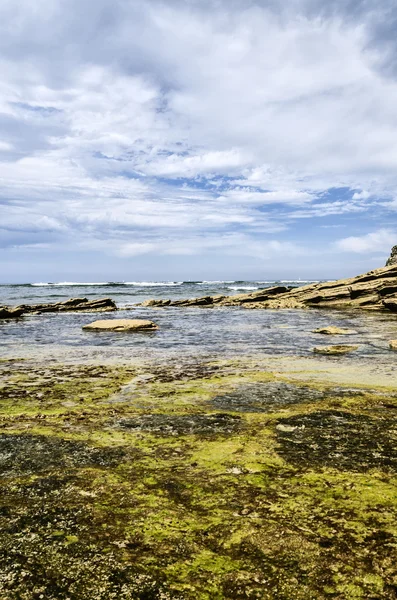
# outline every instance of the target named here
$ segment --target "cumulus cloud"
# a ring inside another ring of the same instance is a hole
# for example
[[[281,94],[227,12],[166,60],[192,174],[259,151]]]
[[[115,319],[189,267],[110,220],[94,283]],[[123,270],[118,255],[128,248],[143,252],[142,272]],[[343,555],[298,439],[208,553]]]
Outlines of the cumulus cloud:
[[[337,249],[346,252],[361,253],[388,252],[393,244],[394,245],[397,238],[397,231],[389,229],[381,229],[362,236],[352,236],[337,240],[335,244]]]

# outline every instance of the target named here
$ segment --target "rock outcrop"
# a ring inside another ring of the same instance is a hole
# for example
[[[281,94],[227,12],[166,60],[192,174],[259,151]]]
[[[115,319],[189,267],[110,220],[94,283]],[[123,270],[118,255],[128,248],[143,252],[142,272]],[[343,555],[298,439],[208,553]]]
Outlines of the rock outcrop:
[[[389,266],[396,265],[397,263],[397,245],[396,245],[392,248],[390,256],[387,261],[385,266],[387,267]]]
[[[18,318],[22,316],[23,315],[23,311],[22,309],[14,308],[9,308],[5,306],[0,306],[0,319],[9,319]]]
[[[307,285],[301,287],[289,288],[282,286],[277,286],[256,291],[254,293],[229,296],[207,296],[193,299],[175,300],[149,300],[143,303],[142,306],[157,307],[176,306],[187,307],[243,306],[245,308],[263,308],[270,309],[293,308],[331,308],[376,310],[397,312],[397,263],[351,278]]]
[[[111,319],[107,320],[99,320],[87,325],[83,326],[82,330],[101,331],[126,332],[140,332],[153,331],[158,329],[158,326],[153,322],[149,320],[131,319]]]
[[[57,312],[76,311],[105,312],[117,310],[117,307],[115,303],[112,299],[108,298],[93,300],[89,300],[86,298],[73,298],[65,301],[52,304],[22,305],[19,306],[14,309],[20,312],[20,314],[37,313]]]

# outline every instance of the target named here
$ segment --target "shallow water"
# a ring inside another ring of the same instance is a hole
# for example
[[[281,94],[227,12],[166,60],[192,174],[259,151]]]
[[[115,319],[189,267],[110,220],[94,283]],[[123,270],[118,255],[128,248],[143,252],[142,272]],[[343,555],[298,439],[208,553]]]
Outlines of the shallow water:
[[[159,361],[198,359],[212,359],[263,354],[278,356],[311,356],[313,346],[347,343],[360,346],[357,351],[342,358],[351,361],[375,359],[384,363],[394,363],[397,355],[389,350],[388,341],[397,338],[397,315],[321,310],[251,310],[230,307],[209,309],[197,308],[172,308],[158,309],[138,307],[131,310],[97,314],[91,313],[51,313],[29,316],[13,321],[0,321],[0,358],[12,357],[64,361],[145,361],[152,359]],[[82,326],[95,320],[104,318],[144,318],[154,320],[159,326],[159,330],[152,333],[123,333],[83,331]],[[355,330],[356,334],[345,336],[328,336],[311,333],[315,328],[331,325]],[[337,357],[331,358],[325,360],[342,360]]]

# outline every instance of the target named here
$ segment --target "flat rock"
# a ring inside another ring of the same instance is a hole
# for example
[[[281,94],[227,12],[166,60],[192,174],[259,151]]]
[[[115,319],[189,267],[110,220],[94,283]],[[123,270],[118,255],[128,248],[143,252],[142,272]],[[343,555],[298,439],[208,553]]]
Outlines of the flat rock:
[[[313,333],[328,335],[350,335],[356,333],[355,331],[344,328],[340,328],[333,326],[329,326],[327,327],[319,328],[313,331]]]
[[[98,320],[92,323],[83,326],[83,330],[103,331],[126,332],[153,331],[158,329],[158,326],[153,322],[148,320],[132,319],[108,319],[106,320]]]
[[[12,309],[13,310],[25,314],[25,313],[36,314],[52,312],[74,312],[78,311],[97,312],[108,312],[117,310],[117,307],[114,301],[110,298],[102,298],[94,300],[89,300],[86,298],[72,298],[65,301],[49,304],[25,305],[21,305]]]
[[[291,288],[283,286],[275,286],[258,290],[247,294],[241,294],[230,296],[210,296],[178,300],[162,299],[147,300],[143,306],[176,306],[180,307],[193,306],[209,307],[216,306],[229,306],[259,309],[291,309],[314,308],[351,309],[359,309],[397,312],[397,263],[392,262],[386,267],[381,268],[350,278],[327,282],[320,282]]]
[[[347,345],[333,345],[331,346],[327,346],[317,347],[313,348],[313,352],[318,354],[331,355],[341,355],[345,354],[350,353],[357,350],[359,346]]]

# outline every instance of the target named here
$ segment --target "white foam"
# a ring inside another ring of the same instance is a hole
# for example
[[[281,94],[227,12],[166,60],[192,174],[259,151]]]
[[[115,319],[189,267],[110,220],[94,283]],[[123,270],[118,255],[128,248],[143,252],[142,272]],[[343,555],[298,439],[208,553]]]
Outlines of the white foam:
[[[231,283],[235,283],[235,281],[233,280],[215,280],[213,281],[206,281],[198,282],[198,285],[219,284],[224,284]]]
[[[258,287],[248,286],[231,286],[227,288],[233,290],[255,290],[259,289]]]
[[[50,282],[47,283],[41,282],[37,283],[33,283],[29,285],[37,287],[46,286],[62,287],[77,286],[102,286],[110,284],[107,282],[58,282],[54,283]]]
[[[183,284],[183,282],[148,282],[142,281],[144,282],[137,282],[133,281],[131,282],[123,282],[125,286],[126,285],[134,286],[139,287],[170,287],[179,286]]]
[[[313,280],[280,280],[280,283],[297,283],[301,284],[306,283],[319,283],[319,281]]]

